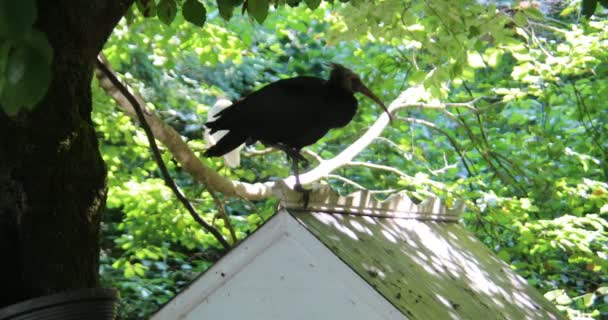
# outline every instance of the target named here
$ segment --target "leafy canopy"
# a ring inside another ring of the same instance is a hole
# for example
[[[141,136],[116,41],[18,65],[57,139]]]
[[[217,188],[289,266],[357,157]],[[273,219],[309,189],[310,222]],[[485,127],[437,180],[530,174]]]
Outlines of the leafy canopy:
[[[466,1],[452,2],[438,1],[410,2],[386,0],[372,3],[362,1],[347,5],[305,2],[316,11],[303,6],[287,9],[279,5],[260,26],[247,19],[222,20],[244,5],[219,2],[217,10],[205,3],[207,15],[204,29],[193,28],[186,16],[177,15],[170,26],[136,18],[119,26],[103,52],[168,124],[178,129],[198,155],[205,147],[201,132],[207,110],[220,95],[236,99],[271,81],[300,74],[327,76],[322,63],[332,60],[350,66],[388,103],[407,87],[423,84],[420,94],[429,105],[454,104],[443,107],[406,109],[397,115],[398,121],[356,159],[360,163],[375,163],[375,167],[345,166],[325,179],[343,194],[363,187],[377,191],[379,198],[400,190],[418,199],[430,193],[449,199],[465,199],[469,207],[462,219],[468,229],[572,318],[600,318],[607,315],[608,199],[606,145],[608,116],[602,97],[608,96],[608,55],[604,49],[608,27],[602,19],[579,23],[577,7],[564,7],[543,12],[535,7],[492,7]],[[102,150],[109,167],[110,187],[102,274],[108,282],[121,288],[125,303],[124,313],[139,317],[151,313],[217,257],[218,242],[195,225],[162,184],[154,163],[150,159],[142,133],[94,86],[96,93],[94,118],[102,134]],[[199,159],[229,178],[256,183],[289,174],[284,157],[276,152],[260,156],[247,152],[239,169],[224,168],[221,159]],[[329,159],[355,140],[375,121],[378,112],[364,98],[353,122],[339,130],[333,130],[318,143],[307,149]],[[251,202],[225,198],[232,223],[240,240],[272,214],[275,200]],[[229,238],[225,222],[215,216],[216,210],[208,194],[172,163],[168,152],[164,158],[201,212]]]

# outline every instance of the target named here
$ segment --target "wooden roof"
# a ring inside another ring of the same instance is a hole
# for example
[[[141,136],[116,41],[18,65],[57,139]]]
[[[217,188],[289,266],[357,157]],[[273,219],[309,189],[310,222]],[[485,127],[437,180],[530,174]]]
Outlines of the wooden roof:
[[[378,202],[369,192],[359,192],[343,198],[325,186],[312,192],[308,208],[302,208],[302,195],[278,183],[274,191],[281,200],[277,214],[215,264],[151,318],[157,320],[217,318],[285,319],[340,318],[359,319],[417,319],[428,320],[461,319],[473,320],[510,319],[566,319],[557,309],[457,222],[463,207],[460,203],[448,208],[438,199],[428,199],[417,204],[402,194]]]
[[[460,224],[456,221],[464,206],[458,204],[453,208],[446,208],[439,199],[428,199],[417,205],[404,195],[396,195],[384,201],[377,201],[369,192],[359,192],[347,197],[340,197],[327,187],[313,193],[307,210],[301,207],[301,195],[282,189],[283,206],[321,242],[410,319],[564,319],[563,315],[537,291],[529,285]]]

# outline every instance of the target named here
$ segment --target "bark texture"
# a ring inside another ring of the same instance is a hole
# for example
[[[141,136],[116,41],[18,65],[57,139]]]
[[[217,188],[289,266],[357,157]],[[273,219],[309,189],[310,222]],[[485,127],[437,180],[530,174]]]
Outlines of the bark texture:
[[[0,294],[0,307],[30,298],[71,289],[98,286],[99,240],[99,228],[106,195],[106,169],[100,154],[91,118],[91,83],[95,58],[114,27],[133,0],[111,1],[92,0],[86,1],[72,0],[42,1],[38,3],[38,20],[35,26],[46,34],[53,48],[52,81],[46,96],[33,112],[9,118],[0,111],[0,251],[2,255],[0,266],[0,281],[3,289]]]

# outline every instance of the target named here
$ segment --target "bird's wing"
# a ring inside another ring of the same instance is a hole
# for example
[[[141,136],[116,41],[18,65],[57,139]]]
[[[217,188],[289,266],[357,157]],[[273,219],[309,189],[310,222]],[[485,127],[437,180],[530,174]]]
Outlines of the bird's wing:
[[[232,105],[232,102],[229,100],[220,98],[216,102],[212,108],[208,111],[207,116],[207,122],[211,122],[217,120],[219,113]],[[242,145],[224,155],[225,164],[229,167],[234,168],[240,166],[240,152],[244,145]],[[207,127],[204,131],[204,137],[206,141],[209,145],[215,145],[221,138],[225,136],[228,131],[221,130],[221,131],[210,134],[209,130]]]
[[[231,107],[224,110],[219,114],[221,117],[222,127],[249,129],[255,129],[261,126],[268,126],[292,128],[302,126],[320,118],[326,93],[325,80],[319,78],[302,76],[274,82],[251,94]]]

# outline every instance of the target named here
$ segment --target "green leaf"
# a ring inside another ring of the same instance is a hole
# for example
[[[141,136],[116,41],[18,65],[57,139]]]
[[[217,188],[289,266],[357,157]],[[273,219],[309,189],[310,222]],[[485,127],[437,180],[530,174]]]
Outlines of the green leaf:
[[[608,9],[608,0],[599,0],[599,2],[604,8]]]
[[[581,15],[585,16],[586,18],[590,18],[594,13],[596,9],[598,0],[583,0],[581,6]]]
[[[248,0],[247,3],[247,10],[249,15],[255,18],[256,21],[261,24],[266,18],[268,14],[269,6],[269,0]]]
[[[514,20],[517,25],[520,26],[525,26],[527,23],[527,18],[525,14],[523,12],[519,11],[514,15]]]
[[[2,94],[3,88],[6,80],[4,74],[5,76],[5,71],[8,65],[8,59],[11,47],[11,43],[3,41],[1,42],[0,43],[0,97]]]
[[[301,0],[286,0],[287,4],[291,7],[297,7],[301,2]]]
[[[46,64],[50,65],[52,61],[53,51],[51,46],[45,34],[37,30],[32,30],[23,41],[28,45],[40,55]]]
[[[234,2],[233,0],[217,0],[217,4],[219,11],[220,15],[226,20],[230,20],[233,14],[233,12],[235,7]]]
[[[157,12],[158,10],[157,15],[162,22],[168,25],[174,20],[177,12],[177,6],[175,0],[161,0],[158,5]]]
[[[568,305],[572,303],[572,299],[566,294],[565,294],[558,296],[555,300],[557,304],[564,305]]]
[[[587,293],[582,296],[582,299],[584,306],[588,308],[592,306],[594,302],[595,298],[595,294],[593,293]]]
[[[309,8],[313,10],[319,7],[321,0],[305,0],[305,2]]]
[[[144,17],[152,17],[156,15],[157,13],[156,11],[157,9],[155,0],[138,0],[136,3],[138,9]]]
[[[497,255],[503,260],[509,262],[511,261],[511,257],[509,253],[505,250],[500,250]]]
[[[124,270],[124,275],[126,278],[130,278],[135,276],[135,271],[133,267],[130,264],[126,266]]]
[[[14,115],[24,109],[31,110],[43,97],[46,93],[51,79],[50,65],[52,57],[52,52],[47,40],[42,33],[37,32],[31,34],[26,40],[10,50],[7,61],[7,67],[5,71],[6,79],[0,97],[0,103],[7,114]]]
[[[596,289],[596,293],[600,295],[601,296],[603,296],[608,295],[608,286],[603,286]]]
[[[128,26],[132,25],[132,24],[135,20],[135,16],[133,7],[131,5],[127,11],[124,16],[125,19]]]
[[[559,289],[557,290],[553,290],[545,293],[544,296],[547,300],[551,301],[555,301],[558,297],[565,295],[565,291],[563,289]]]
[[[36,19],[37,12],[34,0],[0,0],[0,38],[16,39],[20,38],[30,30]]]
[[[183,5],[182,9],[182,13],[185,20],[191,23],[200,27],[203,27],[205,23],[207,11],[202,3],[196,0],[187,0]]]

